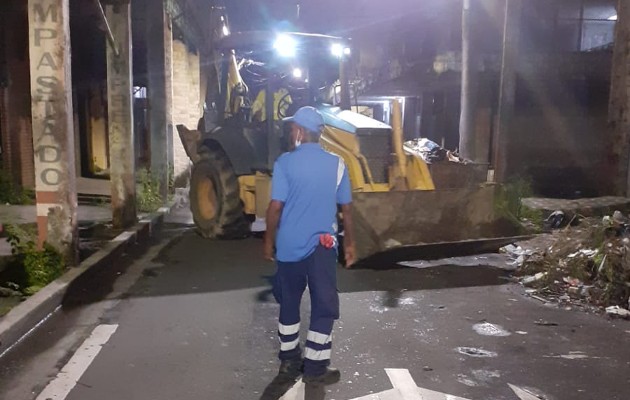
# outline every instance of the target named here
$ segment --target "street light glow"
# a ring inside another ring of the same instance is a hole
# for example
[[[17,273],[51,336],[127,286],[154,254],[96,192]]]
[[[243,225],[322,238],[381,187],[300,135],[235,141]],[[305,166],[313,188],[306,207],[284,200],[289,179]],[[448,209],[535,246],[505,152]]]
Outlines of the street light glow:
[[[228,27],[226,26],[228,25],[223,25],[222,30],[223,35],[225,36],[229,36],[230,32]]]
[[[293,77],[298,79],[302,78],[303,74],[302,70],[299,68],[294,68],[293,71]]]

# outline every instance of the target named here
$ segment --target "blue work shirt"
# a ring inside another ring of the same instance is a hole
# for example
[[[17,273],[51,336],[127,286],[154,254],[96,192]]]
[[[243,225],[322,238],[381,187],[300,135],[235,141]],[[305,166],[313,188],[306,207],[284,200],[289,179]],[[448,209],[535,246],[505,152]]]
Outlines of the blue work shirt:
[[[275,163],[272,180],[272,199],[284,203],[276,239],[276,259],[282,262],[298,262],[311,255],[318,245],[320,234],[337,234],[337,204],[349,204],[352,200],[350,183],[347,170],[341,158],[326,151],[317,143],[304,143],[292,152],[283,154]]]

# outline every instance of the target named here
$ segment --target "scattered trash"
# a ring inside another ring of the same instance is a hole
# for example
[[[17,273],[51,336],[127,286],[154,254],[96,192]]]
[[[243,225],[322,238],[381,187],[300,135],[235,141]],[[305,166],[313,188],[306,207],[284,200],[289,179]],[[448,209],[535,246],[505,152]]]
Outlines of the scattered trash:
[[[544,221],[546,226],[550,229],[558,229],[566,226],[567,218],[563,211],[555,211],[550,214],[546,220]]]
[[[528,333],[529,332],[521,331],[516,331],[515,333],[519,334],[520,335],[527,335]]]
[[[455,350],[462,354],[473,357],[497,357],[497,353],[481,349],[468,347],[459,347]]]
[[[544,303],[548,303],[549,302],[545,299],[539,296],[534,295],[530,296],[535,299]]]
[[[516,268],[510,259],[510,257],[505,254],[482,254],[471,256],[445,258],[436,260],[425,260],[403,261],[398,263],[399,265],[418,269],[423,269],[444,266],[479,267],[479,266],[488,267],[492,267],[512,271]]]
[[[565,309],[577,307],[588,311],[603,312],[606,306],[620,305],[624,307],[630,300],[630,218],[619,211],[603,218],[581,218],[578,225],[567,223],[565,228],[555,230],[551,233],[540,235],[530,240],[504,247],[501,252],[508,254],[516,265],[515,277],[527,288],[526,293],[531,297],[551,305],[555,303],[561,304]],[[564,213],[556,212],[547,220],[559,219]]]
[[[486,322],[480,323],[473,325],[473,330],[477,333],[484,336],[493,336],[502,337],[509,336],[512,334],[501,327],[501,326]]]
[[[626,309],[622,308],[618,306],[611,306],[606,308],[606,311],[607,315],[615,316],[627,319],[630,319],[630,311]]]
[[[534,322],[536,325],[543,326],[558,326],[558,324],[554,322],[551,322],[543,320],[538,320]]]
[[[540,272],[532,276],[527,276],[522,278],[521,281],[522,284],[527,285],[531,284],[542,279],[547,276],[547,272]]]
[[[433,368],[432,368],[428,366],[424,366],[423,369],[424,371],[428,372],[433,371]]]
[[[416,138],[418,139],[411,140],[404,143],[404,150],[423,159],[425,162],[430,164],[434,162],[438,162],[447,159],[447,151],[436,143],[426,138]]]
[[[564,276],[563,281],[571,286],[582,286],[583,284],[579,279],[570,277],[565,277]]]
[[[511,257],[512,261],[508,264],[514,267],[518,267],[522,266],[525,261],[526,257],[531,255],[534,253],[530,250],[525,250],[519,246],[509,245],[500,249],[500,252],[504,253]]]
[[[598,359],[602,357],[591,357],[589,356],[585,353],[581,351],[572,351],[568,353],[570,354],[556,355],[546,355],[542,357],[547,358],[559,358],[571,360],[578,360],[591,358],[594,359]]]
[[[468,377],[468,376],[463,374],[459,374],[457,378],[457,381],[462,384],[471,387],[475,387],[479,386],[479,384],[473,380]]]
[[[389,238],[384,244],[386,249],[398,247],[402,246],[402,243],[394,239]]]
[[[517,396],[522,400],[546,400],[549,398],[544,395],[535,392],[538,392],[528,388],[520,387],[510,384],[508,384]]]

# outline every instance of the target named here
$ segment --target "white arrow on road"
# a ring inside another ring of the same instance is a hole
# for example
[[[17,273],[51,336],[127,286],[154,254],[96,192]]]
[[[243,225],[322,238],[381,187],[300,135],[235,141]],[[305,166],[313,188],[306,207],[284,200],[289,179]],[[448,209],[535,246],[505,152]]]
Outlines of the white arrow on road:
[[[392,384],[393,389],[356,398],[350,400],[469,400],[464,398],[455,396],[418,387],[407,369],[385,369],[386,372]],[[280,400],[304,400],[305,386],[300,379]],[[521,400],[540,400],[541,398],[515,385],[509,384],[509,386]]]
[[[294,386],[283,395],[279,400],[304,400],[305,396],[305,387],[304,389],[305,384],[303,383],[301,379],[296,382]]]
[[[469,400],[463,398],[418,387],[407,369],[385,369],[386,372],[394,388],[390,390],[357,398],[351,400]]]
[[[529,391],[514,385],[510,384],[508,384],[509,386],[521,400],[540,400],[545,398],[543,398],[533,394]]]

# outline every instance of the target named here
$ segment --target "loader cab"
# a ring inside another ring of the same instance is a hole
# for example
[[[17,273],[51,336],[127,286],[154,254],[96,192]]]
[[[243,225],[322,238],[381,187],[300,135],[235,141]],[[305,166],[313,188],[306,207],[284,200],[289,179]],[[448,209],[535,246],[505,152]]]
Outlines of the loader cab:
[[[240,32],[223,38],[216,46],[220,58],[216,65],[218,85],[210,83],[204,113],[204,131],[209,132],[220,126],[234,136],[243,136],[250,143],[255,161],[254,170],[270,170],[276,158],[287,149],[286,131],[288,127],[283,127],[282,120],[291,115],[302,106],[326,104],[341,105],[343,99],[348,99],[346,108],[349,108],[349,88],[340,79],[350,55],[349,41],[341,38],[330,36],[300,33]],[[249,167],[243,164],[243,168],[235,168],[242,174]]]

